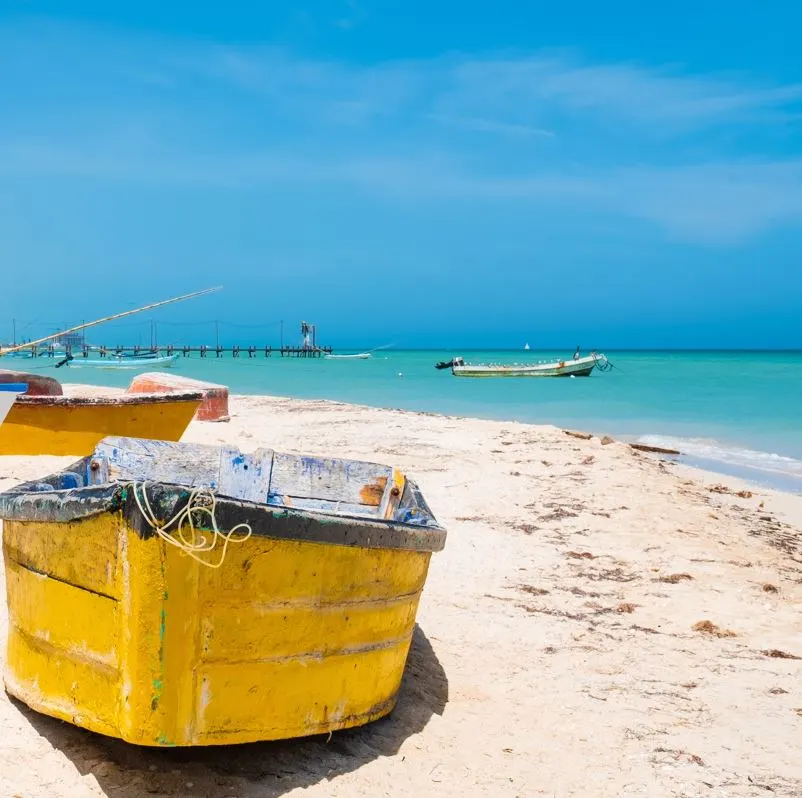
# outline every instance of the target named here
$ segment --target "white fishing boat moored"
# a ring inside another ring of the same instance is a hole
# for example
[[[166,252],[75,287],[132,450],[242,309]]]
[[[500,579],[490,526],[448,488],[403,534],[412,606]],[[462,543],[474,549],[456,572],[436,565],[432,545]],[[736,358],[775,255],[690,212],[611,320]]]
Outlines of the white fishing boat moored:
[[[582,377],[589,376],[595,367],[602,371],[609,369],[609,362],[603,354],[592,353],[587,356],[559,361],[518,364],[466,364],[463,358],[458,357],[447,363],[438,364],[437,368],[451,368],[453,376],[478,378],[485,377]]]

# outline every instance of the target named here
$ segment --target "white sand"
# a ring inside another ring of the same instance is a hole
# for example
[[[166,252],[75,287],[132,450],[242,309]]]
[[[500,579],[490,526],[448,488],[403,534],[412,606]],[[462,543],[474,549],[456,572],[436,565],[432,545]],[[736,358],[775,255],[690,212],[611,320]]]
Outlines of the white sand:
[[[419,624],[397,710],[386,720],[332,737],[217,749],[141,750],[35,714],[3,695],[0,699],[0,796],[260,796],[582,796],[802,796],[802,660],[773,658],[760,652],[774,649],[802,657],[802,562],[798,530],[802,522],[802,497],[756,490],[750,499],[708,490],[716,484],[740,491],[738,481],[659,462],[619,444],[573,438],[554,428],[386,411],[321,402],[244,397],[232,399],[230,424],[192,424],[188,440],[368,459],[402,466],[418,483],[449,536],[445,551],[434,555],[418,618]],[[0,458],[0,487],[58,468],[61,459]],[[692,629],[700,621],[710,621],[722,636]]]

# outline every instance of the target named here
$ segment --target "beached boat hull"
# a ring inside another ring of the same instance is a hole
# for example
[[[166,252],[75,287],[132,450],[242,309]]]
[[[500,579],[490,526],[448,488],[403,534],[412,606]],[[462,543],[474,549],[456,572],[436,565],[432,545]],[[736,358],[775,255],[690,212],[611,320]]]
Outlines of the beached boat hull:
[[[61,385],[55,378],[22,371],[0,369],[0,390],[7,386],[15,384],[24,384],[26,388],[24,394],[30,396],[63,396],[63,390]]]
[[[599,360],[599,356],[588,356],[582,358],[543,364],[503,365],[454,365],[452,369],[453,376],[478,378],[492,377],[585,377],[590,375]]]
[[[201,403],[201,393],[180,394],[142,395],[126,395],[110,398],[69,397],[61,396],[19,396],[0,427],[0,455],[64,455],[81,456],[92,452],[101,439],[110,435],[137,435],[157,440],[176,441],[180,439]]]
[[[166,372],[145,372],[134,377],[127,390],[128,394],[147,393],[176,393],[197,392],[201,393],[203,398],[194,418],[200,421],[209,421],[222,422],[230,420],[229,407],[229,389],[223,385],[193,379]]]
[[[101,510],[99,497],[77,500],[78,491],[0,496],[10,624],[5,684],[7,691],[34,709],[88,729],[144,746],[173,746],[229,744],[312,735],[365,724],[390,713],[395,703],[413,633],[416,613],[432,551],[442,547],[446,533],[437,526],[409,535],[397,525],[378,526],[356,518],[316,517],[312,512],[247,504],[253,535],[240,544],[231,544],[219,569],[201,565],[144,525],[128,489]],[[297,458],[312,485],[326,472],[324,460]],[[385,490],[393,493],[393,480],[377,492],[371,483],[363,485],[363,500],[378,501]],[[230,503],[221,509],[242,520],[243,503]],[[232,460],[235,465],[244,459],[237,453]]]

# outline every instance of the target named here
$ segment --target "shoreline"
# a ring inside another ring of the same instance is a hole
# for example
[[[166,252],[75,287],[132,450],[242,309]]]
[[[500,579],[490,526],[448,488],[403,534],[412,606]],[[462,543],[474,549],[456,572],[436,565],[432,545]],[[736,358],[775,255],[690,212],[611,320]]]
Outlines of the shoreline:
[[[456,380],[434,371],[432,353],[398,351],[365,362],[317,363],[289,359],[187,358],[177,363],[177,373],[227,385],[232,393],[247,395],[276,395],[290,398],[327,399],[354,404],[432,412],[458,416],[582,428],[626,440],[665,441],[665,447],[680,449],[693,463],[721,473],[741,476],[761,485],[802,494],[802,435],[793,407],[794,383],[788,384],[788,374],[799,374],[794,354],[776,353],[771,359],[750,357],[727,366],[720,358],[684,353],[630,353],[619,363],[625,372],[602,375],[588,380],[506,381]],[[60,379],[125,387],[136,370],[105,372],[85,368],[73,373],[53,373]]]
[[[744,481],[757,489],[777,491],[802,497],[802,477],[780,471],[774,471],[697,456],[680,450],[682,455],[676,459],[678,463],[694,469],[711,473],[719,477]],[[333,405],[358,409],[410,413],[424,416],[481,421],[560,429],[567,429],[555,424],[455,414],[341,401],[334,399],[317,399],[278,394],[240,393],[231,392],[230,399],[247,398],[317,403],[327,402]],[[648,442],[654,441],[656,445],[668,447],[681,446],[683,441],[691,441],[695,439],[649,433],[612,434],[616,441],[625,443]],[[113,396],[125,390],[120,388],[79,383],[65,383],[61,384],[66,394],[81,394]],[[773,452],[753,450],[755,454],[777,457]],[[590,433],[597,438],[604,437],[606,433],[594,430]],[[722,444],[726,448],[734,448]]]
[[[802,494],[771,484],[764,484],[739,471],[737,467],[714,461],[706,461],[681,453],[680,457],[655,453],[639,452],[630,448],[629,444],[648,436],[628,435],[615,438],[612,445],[623,446],[633,455],[651,460],[663,469],[670,468],[676,473],[707,487],[721,486],[732,495],[744,490],[766,501],[790,523],[802,528]],[[522,432],[564,434],[568,440],[573,430],[551,424],[538,424],[523,421],[492,419],[401,408],[381,407],[329,399],[311,399],[279,395],[230,393],[233,408],[243,402],[266,403],[272,405],[288,405],[299,409],[316,410],[325,409],[342,412],[397,414],[455,422],[522,427]],[[62,383],[66,395],[83,394],[112,396],[120,394],[124,389],[78,383]],[[581,433],[591,435],[589,441],[598,444],[605,435],[582,429]],[[204,427],[226,427],[236,419],[232,410],[232,421],[200,425]],[[334,451],[318,452],[318,455],[343,456]],[[217,435],[216,440],[221,443],[232,437]],[[193,422],[188,432],[198,428],[198,422]],[[250,434],[246,431],[238,436],[250,438]],[[244,449],[248,449],[246,441],[240,444]],[[196,438],[184,435],[187,441]],[[708,463],[721,469],[707,467]]]
[[[802,460],[765,450],[754,449],[710,439],[710,443],[717,444],[721,451],[739,451],[757,455],[790,460],[799,465],[800,473],[768,469],[693,454],[681,449],[677,462],[691,468],[724,477],[745,481],[754,487],[802,496]],[[517,419],[441,412],[320,398],[311,398],[279,394],[241,393],[231,393],[231,397],[246,397],[288,400],[300,402],[329,402],[335,405],[371,410],[412,413],[425,416],[482,421],[538,427],[545,427],[565,430],[574,428],[546,422],[533,422]],[[601,438],[609,435],[619,442],[627,443],[644,443],[671,448],[695,443],[697,439],[691,437],[651,432],[631,433],[601,432],[591,423],[592,431],[587,429],[594,437]],[[82,384],[81,389],[96,387]]]

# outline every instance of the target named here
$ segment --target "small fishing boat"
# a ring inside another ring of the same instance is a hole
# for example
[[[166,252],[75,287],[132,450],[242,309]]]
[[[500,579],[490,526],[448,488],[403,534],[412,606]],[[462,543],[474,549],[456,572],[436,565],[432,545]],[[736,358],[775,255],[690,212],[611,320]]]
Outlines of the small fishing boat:
[[[368,352],[353,354],[327,354],[323,357],[328,360],[353,360],[357,359],[362,360],[372,358],[372,353]]]
[[[203,397],[200,391],[148,394],[122,394],[110,396],[64,396],[60,383],[52,378],[10,371],[0,371],[0,384],[25,383],[29,386],[26,394],[17,394],[0,429],[0,455],[50,455],[81,456],[90,453],[102,438],[111,435],[143,435],[157,440],[176,441],[180,439],[196,412]]]
[[[72,368],[94,368],[114,370],[158,367],[167,368],[172,367],[180,356],[179,354],[167,355],[158,355],[148,354],[143,356],[116,355],[98,359],[86,359],[74,356],[67,358],[57,365]]]
[[[5,689],[33,709],[96,732],[146,746],[217,745],[306,736],[361,725],[389,714],[395,703],[412,638],[417,609],[432,552],[442,550],[446,537],[415,484],[393,468],[369,463],[282,454],[263,449],[247,455],[233,448],[113,438],[101,442],[92,454],[58,473],[0,494],[9,618]]]
[[[436,368],[441,369],[451,368],[452,375],[462,377],[582,377],[589,376],[596,367],[603,371],[608,367],[607,358],[602,354],[592,353],[587,356],[560,361],[517,364],[466,364],[462,357],[455,358],[451,361],[436,364]]]
[[[64,358],[67,354],[65,350],[55,350],[51,351],[47,350],[36,352],[29,350],[22,350],[11,352],[3,357],[18,359],[34,359],[38,358],[51,357],[55,359]]]

